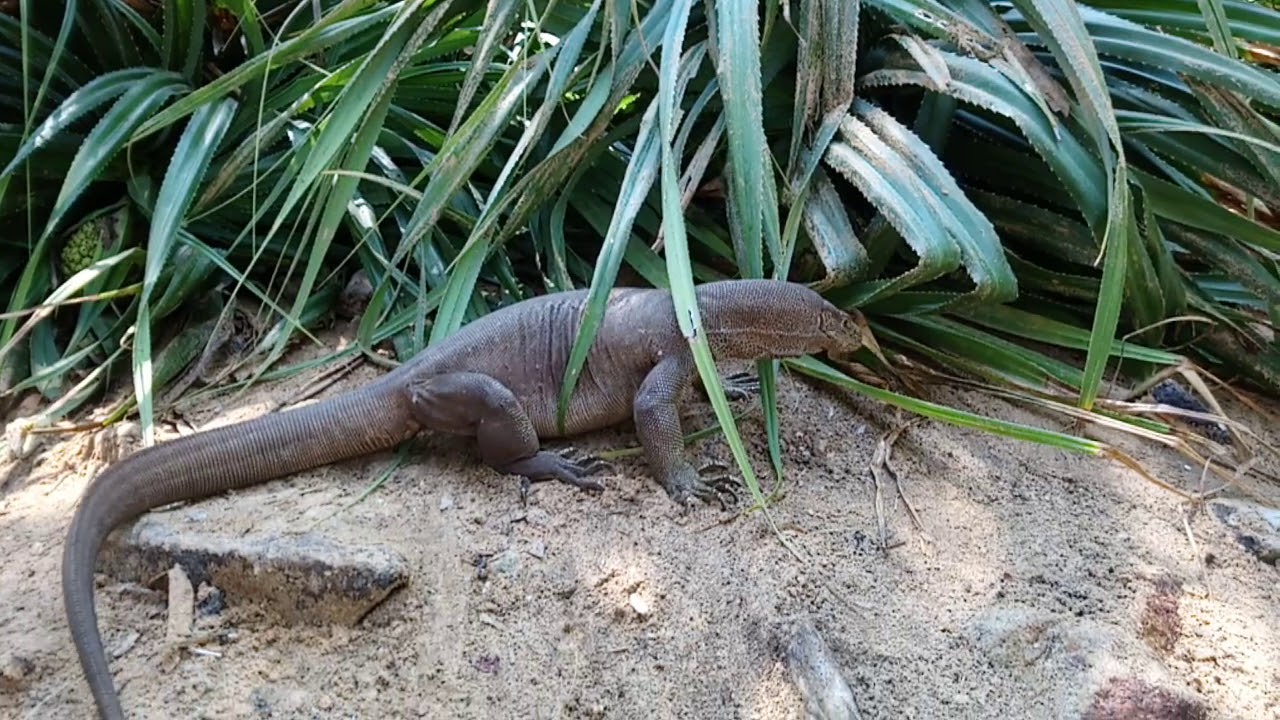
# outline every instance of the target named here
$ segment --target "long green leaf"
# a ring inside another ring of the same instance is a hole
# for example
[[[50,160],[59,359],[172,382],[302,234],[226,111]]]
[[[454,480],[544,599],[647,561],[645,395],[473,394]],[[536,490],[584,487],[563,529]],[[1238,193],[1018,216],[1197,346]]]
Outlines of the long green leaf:
[[[1124,301],[1132,243],[1137,242],[1137,227],[1129,188],[1128,169],[1118,125],[1092,35],[1086,27],[1078,6],[1065,0],[1013,0],[1037,33],[1037,38],[1051,50],[1084,110],[1081,118],[1089,132],[1108,176],[1108,194],[1106,228],[1103,238],[1103,278],[1095,314],[1080,400],[1081,408],[1090,409],[1098,393]],[[1146,287],[1135,284],[1134,292],[1144,292]]]
[[[783,362],[801,373],[862,394],[872,399],[892,405],[929,418],[946,422],[951,424],[1085,454],[1101,455],[1107,446],[1102,443],[1073,435],[1051,431],[987,417],[908,397],[859,382],[815,359],[806,357]]]
[[[727,121],[729,200],[731,227],[739,267],[746,277],[763,277],[763,243],[764,172],[771,168],[766,164],[768,155],[763,126],[758,8],[756,3],[748,0],[715,3],[717,36],[719,55],[716,66]]]
[[[685,338],[692,350],[696,366],[721,427],[750,492],[758,504],[763,505],[764,498],[724,394],[714,360],[704,333],[697,304],[677,179],[681,159],[674,154],[672,144],[676,132],[678,103],[677,86],[680,52],[692,0],[678,0],[664,32],[658,95],[663,155],[660,170],[664,234],[668,276],[677,321]]]
[[[27,157],[67,130],[78,120],[104,104],[137,87],[140,82],[156,76],[156,71],[149,68],[131,68],[109,72],[98,76],[72,94],[32,132],[0,174],[0,178],[8,178]],[[171,82],[179,79],[177,75],[167,75]]]
[[[660,140],[656,121],[658,106],[655,101],[646,113],[639,132],[635,149],[631,156],[603,244],[597,258],[578,333],[571,351],[559,395],[557,411],[557,425],[563,429],[568,405],[583,370],[600,322],[603,318],[609,294],[612,289],[631,237],[631,231],[637,214],[648,196],[657,175],[661,151]]]
[[[457,129],[468,112],[473,98],[488,70],[490,62],[496,52],[501,48],[509,32],[510,25],[515,16],[514,12],[521,4],[515,0],[488,0],[484,13],[484,24],[479,33],[479,41],[475,45],[466,79],[458,95],[456,107],[447,133],[451,134]]]
[[[1091,0],[1090,6],[1135,23],[1199,39],[1209,37],[1201,4],[1203,0]],[[1233,36],[1265,43],[1280,44],[1280,29],[1275,20],[1275,8],[1252,0],[1223,0],[1218,3],[1227,19],[1227,26]]]
[[[1223,56],[1210,49],[1187,40],[1150,29],[1081,4],[1078,10],[1086,25],[1088,34],[1097,48],[1098,54],[1111,55],[1158,68],[1177,68],[1178,72],[1212,85],[1237,92],[1274,109],[1280,109],[1280,83],[1275,82],[1274,73]]]
[[[193,91],[137,128],[134,140],[140,139],[168,127],[213,100],[225,97],[248,83],[259,80],[274,68],[282,67],[308,56],[313,55],[387,22],[401,10],[401,5],[393,5],[350,17],[366,4],[366,0],[345,0],[300,34],[276,45],[269,52],[255,56],[233,70]]]
[[[1199,229],[1228,236],[1248,245],[1271,252],[1280,253],[1280,233],[1230,211],[1219,205],[1144,172],[1134,170],[1134,179],[1139,183],[1157,215]]]
[[[1023,91],[1007,77],[986,63],[950,53],[940,52],[949,73],[949,84],[938,88],[929,74],[922,70],[907,70],[905,64],[913,61],[906,55],[892,55],[889,61],[894,64],[864,75],[858,85],[865,88],[910,84],[927,88],[1008,118],[1014,123],[1065,187],[1092,228],[1104,225],[1108,206],[1106,171],[1095,152],[1089,148],[1066,126],[1055,126]]]
[[[450,136],[440,154],[427,170],[432,174],[397,251],[397,262],[409,248],[434,227],[444,204],[466,181],[472,171],[484,159],[511,115],[525,99],[526,95],[545,72],[554,53],[544,52],[511,68],[457,133]],[[460,327],[482,263],[489,248],[487,241],[476,243],[456,261],[429,340],[433,344],[447,337]],[[473,239],[489,234],[473,232]],[[493,223],[498,218],[491,213]]]
[[[15,310],[25,308],[33,302],[34,281],[48,250],[48,246],[64,216],[94,180],[106,164],[124,145],[133,129],[171,96],[185,87],[175,74],[149,70],[134,79],[81,144],[61,185],[60,192],[51,209],[41,236],[31,254],[34,261],[28,263],[11,296],[10,307]],[[121,76],[114,76],[112,83],[98,88],[104,95],[118,94]],[[14,331],[14,320],[6,320],[0,333],[0,343],[7,342]],[[106,98],[96,96],[96,92],[81,98],[78,104],[100,104]],[[70,108],[59,124],[69,122],[68,118],[84,114],[80,109]]]
[[[939,211],[949,216],[946,226],[960,251],[964,266],[976,285],[974,292],[966,300],[970,302],[1006,302],[1017,296],[1017,285],[992,224],[969,200],[951,174],[927,145],[883,110],[861,99],[854,103],[854,113],[890,147],[899,153],[907,168],[920,178]]]
[[[192,116],[179,141],[160,188],[149,232],[146,262],[136,321],[132,364],[134,386],[138,404],[143,441],[148,445],[154,443],[151,335],[151,318],[150,297],[158,284],[162,267],[176,243],[185,214],[231,119],[237,108],[235,101],[226,99],[197,110]]]

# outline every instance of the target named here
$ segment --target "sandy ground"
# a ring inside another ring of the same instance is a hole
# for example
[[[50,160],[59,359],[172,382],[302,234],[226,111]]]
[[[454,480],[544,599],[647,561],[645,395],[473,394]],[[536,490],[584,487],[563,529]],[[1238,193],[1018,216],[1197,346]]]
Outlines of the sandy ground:
[[[761,520],[706,508],[682,516],[636,460],[618,460],[602,496],[541,484],[524,508],[513,481],[476,465],[465,441],[429,439],[377,494],[343,511],[393,461],[390,452],[175,509],[226,535],[319,531],[344,542],[388,545],[410,560],[413,579],[355,627],[280,626],[250,606],[235,604],[198,625],[214,637],[201,654],[166,646],[164,593],[103,577],[97,597],[107,648],[128,648],[111,666],[127,710],[144,718],[792,718],[805,716],[802,698],[767,640],[777,618],[806,618],[827,641],[866,718],[1081,718],[1109,680],[1142,681],[1198,703],[1210,718],[1280,718],[1280,572],[1245,551],[1219,520],[1117,464],[928,422],[911,425],[894,447],[893,463],[923,526],[917,528],[891,485],[880,494],[892,548],[881,550],[870,462],[880,437],[904,419],[888,407],[787,376],[780,391],[789,492],[772,514],[798,560]],[[77,495],[99,465],[82,459],[83,436],[49,444],[31,458],[0,469],[0,718],[88,718],[93,708],[65,626],[58,582],[62,537]],[[247,418],[306,383],[300,379],[201,404],[185,414],[195,426]],[[1064,430],[1062,422],[968,391],[934,388],[931,398],[1011,420]],[[1201,474],[1167,449],[1124,442],[1161,479],[1195,489]],[[635,444],[626,428],[586,438],[577,446],[596,451]],[[757,409],[740,425],[761,468],[766,458]],[[730,461],[722,440],[712,438],[690,449],[697,459]],[[1240,417],[1280,443],[1278,423],[1236,408]],[[712,416],[706,403],[690,402],[686,427],[703,427]],[[358,385],[377,371],[364,367],[327,394]],[[1277,476],[1280,468],[1273,455],[1258,467]],[[475,562],[489,555],[483,578]]]

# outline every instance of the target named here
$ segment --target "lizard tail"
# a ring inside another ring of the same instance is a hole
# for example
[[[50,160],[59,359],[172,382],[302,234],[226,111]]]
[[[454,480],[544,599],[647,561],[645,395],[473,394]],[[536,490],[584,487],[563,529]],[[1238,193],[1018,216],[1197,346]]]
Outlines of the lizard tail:
[[[389,448],[413,435],[418,429],[393,385],[383,382],[313,405],[199,433],[142,450],[108,468],[87,488],[71,521],[62,564],[63,598],[72,636],[83,669],[101,716],[108,720],[123,720],[124,714],[112,680],[99,631],[93,596],[95,567],[99,549],[112,529],[152,508],[177,501],[194,499],[262,482],[299,471]]]

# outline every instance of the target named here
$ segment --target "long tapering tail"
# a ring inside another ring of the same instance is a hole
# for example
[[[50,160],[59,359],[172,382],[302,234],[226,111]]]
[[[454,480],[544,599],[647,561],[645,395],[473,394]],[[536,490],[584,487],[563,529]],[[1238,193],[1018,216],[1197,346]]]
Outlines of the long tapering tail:
[[[123,711],[111,676],[99,631],[93,595],[93,576],[99,550],[110,531],[149,509],[173,502],[199,498],[281,477],[300,471],[386,449],[412,436],[418,430],[395,385],[385,379],[373,385],[309,406],[203,432],[140,451],[107,469],[87,488],[72,519],[64,551],[62,573],[64,603],[72,636],[86,678],[103,719],[124,720]]]

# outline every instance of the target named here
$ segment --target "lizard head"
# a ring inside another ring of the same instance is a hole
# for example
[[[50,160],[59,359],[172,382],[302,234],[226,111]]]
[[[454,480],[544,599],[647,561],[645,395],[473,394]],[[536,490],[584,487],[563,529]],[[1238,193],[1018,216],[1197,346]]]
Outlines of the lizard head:
[[[824,300],[823,301],[828,307],[824,308],[820,316],[819,325],[827,341],[821,349],[826,351],[834,357],[845,359],[863,346],[864,330],[861,314],[857,310],[845,311]]]
[[[851,353],[862,346],[863,330],[857,316],[840,309],[804,285],[774,280],[733,280],[706,284],[699,287],[698,297],[710,343],[717,356],[741,359],[780,358],[827,352],[834,355]]]

